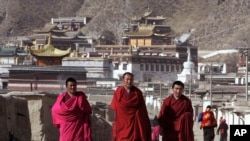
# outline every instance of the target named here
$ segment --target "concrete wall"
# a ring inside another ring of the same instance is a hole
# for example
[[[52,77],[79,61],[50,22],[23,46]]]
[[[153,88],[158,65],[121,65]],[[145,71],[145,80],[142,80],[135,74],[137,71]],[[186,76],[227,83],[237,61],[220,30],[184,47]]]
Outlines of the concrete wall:
[[[7,103],[7,99],[0,96],[0,114],[1,112],[0,117],[0,126],[1,124],[0,129],[0,141],[7,141],[9,137],[9,131],[8,133],[9,129],[8,131],[9,128],[6,121],[7,121],[8,117],[7,111],[6,108]]]
[[[59,135],[58,129],[52,125],[51,108],[54,103],[56,99],[57,95],[53,94],[49,94],[30,92],[11,92],[9,93],[0,95],[0,141],[6,141],[15,139],[17,141],[58,141]],[[111,96],[105,96],[105,98],[102,98],[103,102],[95,102],[100,100],[102,96],[94,96],[89,99],[91,104],[93,105],[92,123],[91,125],[93,141],[106,141],[111,140],[112,130],[112,124],[114,119],[114,115],[113,111],[109,108],[108,104],[111,100]]]
[[[51,124],[51,118],[50,109],[54,102],[57,95],[52,96],[39,94],[35,94],[31,92],[12,92],[7,94],[0,96],[1,109],[0,124],[4,126],[0,127],[1,132],[0,133],[0,140],[11,140],[10,138],[23,141],[49,141],[58,140],[58,132],[56,128]]]

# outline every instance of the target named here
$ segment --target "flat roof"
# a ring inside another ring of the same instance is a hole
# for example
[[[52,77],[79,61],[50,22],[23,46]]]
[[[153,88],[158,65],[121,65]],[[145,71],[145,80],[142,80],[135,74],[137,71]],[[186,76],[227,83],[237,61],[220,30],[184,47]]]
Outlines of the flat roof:
[[[18,66],[19,65],[15,65],[9,68],[10,71],[18,70],[29,71],[40,71],[55,72],[59,72],[57,71],[62,72],[68,71],[81,72],[87,72],[85,68],[86,67],[76,66],[26,66],[22,65]]]

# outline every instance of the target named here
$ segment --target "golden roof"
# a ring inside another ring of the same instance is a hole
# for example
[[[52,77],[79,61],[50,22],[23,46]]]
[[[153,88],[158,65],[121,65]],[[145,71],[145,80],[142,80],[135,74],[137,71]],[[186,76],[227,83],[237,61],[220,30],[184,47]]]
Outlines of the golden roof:
[[[138,26],[136,31],[128,32],[124,34],[127,36],[145,36],[143,37],[148,36],[152,36],[154,32],[153,31],[155,27],[154,25],[145,25],[143,24]]]
[[[61,50],[54,47],[51,43],[51,35],[49,38],[48,44],[43,47],[42,49],[38,49],[34,50],[30,49],[30,53],[34,56],[41,57],[63,57],[69,55],[70,51],[71,53],[71,48],[69,48],[66,50]]]

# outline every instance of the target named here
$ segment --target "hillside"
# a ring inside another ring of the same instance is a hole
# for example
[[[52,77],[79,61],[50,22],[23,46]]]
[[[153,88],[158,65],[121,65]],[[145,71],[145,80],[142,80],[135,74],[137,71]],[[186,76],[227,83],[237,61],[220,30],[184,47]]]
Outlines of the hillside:
[[[192,28],[196,29],[191,38],[200,49],[226,49],[247,46],[250,44],[248,37],[250,33],[250,2],[247,0],[201,0],[156,0],[102,0],[104,1],[96,0],[42,0],[0,0],[0,39],[4,40],[8,37],[19,35],[27,35],[31,34],[33,29],[41,28],[45,23],[49,22],[52,17],[86,16],[93,18],[88,25],[82,29],[83,33],[97,39],[104,30],[108,30],[114,33],[118,38],[121,37],[123,28],[129,21],[131,17],[141,16],[148,5],[152,9],[155,16],[163,15],[166,19],[166,24],[170,25],[176,34],[176,35],[180,35]]]

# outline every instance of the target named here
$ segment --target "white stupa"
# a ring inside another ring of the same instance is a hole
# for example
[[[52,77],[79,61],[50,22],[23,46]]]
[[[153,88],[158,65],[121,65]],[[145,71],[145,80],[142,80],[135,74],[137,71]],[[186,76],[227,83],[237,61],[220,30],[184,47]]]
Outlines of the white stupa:
[[[198,77],[197,78],[197,74],[194,69],[194,64],[195,63],[191,62],[191,56],[190,49],[188,46],[187,51],[188,54],[187,61],[183,63],[183,67],[184,67],[182,72],[179,74],[177,74],[178,78],[177,78],[178,80],[183,82],[184,83],[191,83],[189,82],[195,83]]]

